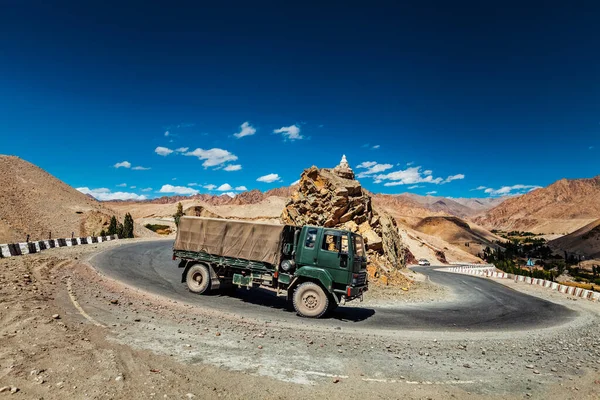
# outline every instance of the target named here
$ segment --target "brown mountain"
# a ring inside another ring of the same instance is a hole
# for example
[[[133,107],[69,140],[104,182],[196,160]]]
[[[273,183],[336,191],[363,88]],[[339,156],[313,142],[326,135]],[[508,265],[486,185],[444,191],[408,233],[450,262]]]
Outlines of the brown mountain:
[[[411,199],[415,203],[434,212],[443,212],[449,215],[457,216],[461,218],[470,217],[492,208],[502,202],[507,198],[450,198],[435,196],[425,196],[409,193],[404,193],[396,196]]]
[[[38,167],[17,157],[0,155],[0,174],[2,181],[0,188],[0,243],[8,243],[26,240],[28,233],[31,240],[47,239],[51,233],[53,238],[68,237],[73,233],[77,236],[88,236],[94,234],[99,234],[102,229],[108,227],[108,223],[112,215],[119,215],[91,197],[81,193]],[[136,226],[136,235],[153,235],[153,233],[144,228]]]
[[[593,258],[598,260],[600,257],[600,218],[570,234],[551,241],[547,244],[555,251],[562,253],[565,251],[579,256],[583,256],[587,259]]]
[[[535,233],[548,234],[568,234],[592,222],[600,217],[600,176],[587,179],[560,180],[545,188],[537,189],[524,195],[507,200],[478,217],[474,219],[478,224],[490,229],[531,231]]]

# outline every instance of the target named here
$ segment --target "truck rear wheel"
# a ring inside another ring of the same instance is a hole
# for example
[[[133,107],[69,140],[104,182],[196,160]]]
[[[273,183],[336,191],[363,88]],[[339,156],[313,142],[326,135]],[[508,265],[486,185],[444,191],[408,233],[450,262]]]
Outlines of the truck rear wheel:
[[[314,318],[318,318],[322,316],[327,312],[329,303],[329,298],[322,288],[318,284],[311,282],[306,282],[301,284],[295,289],[293,297],[293,304],[294,308],[298,314],[303,317]]]
[[[189,268],[186,277],[186,281],[188,288],[191,292],[199,294],[203,294],[207,293],[210,289],[210,281],[211,281],[209,269],[206,265],[196,264]]]

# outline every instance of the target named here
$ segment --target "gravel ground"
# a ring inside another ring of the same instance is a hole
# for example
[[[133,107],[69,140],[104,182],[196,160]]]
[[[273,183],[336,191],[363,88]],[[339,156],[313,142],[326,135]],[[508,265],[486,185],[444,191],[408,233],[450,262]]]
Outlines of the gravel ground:
[[[267,322],[257,323],[242,316],[223,315],[207,309],[180,303],[133,289],[99,275],[84,261],[96,252],[121,245],[121,240],[96,245],[55,249],[36,255],[0,260],[0,389],[7,387],[0,395],[26,399],[101,398],[147,399],[152,398],[318,398],[483,398],[596,399],[600,397],[600,304],[573,300],[541,288],[501,281],[516,290],[525,290],[578,311],[581,317],[566,326],[519,333],[493,332],[367,332],[344,328],[313,329],[309,321],[300,319],[296,327]],[[402,294],[391,289],[371,301],[379,306],[397,301],[440,301],[446,293],[443,288],[431,295],[432,283],[421,282]]]

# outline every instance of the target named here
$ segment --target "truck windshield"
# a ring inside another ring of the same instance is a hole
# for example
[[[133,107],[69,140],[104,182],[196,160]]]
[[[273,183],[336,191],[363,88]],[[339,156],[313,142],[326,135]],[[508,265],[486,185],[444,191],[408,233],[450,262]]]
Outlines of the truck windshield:
[[[361,258],[365,258],[365,251],[364,242],[362,236],[356,235],[352,235],[353,242],[356,256]]]

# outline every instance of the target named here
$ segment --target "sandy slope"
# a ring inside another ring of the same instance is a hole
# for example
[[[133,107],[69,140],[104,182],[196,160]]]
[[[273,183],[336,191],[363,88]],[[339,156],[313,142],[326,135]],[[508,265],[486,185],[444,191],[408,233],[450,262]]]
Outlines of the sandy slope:
[[[570,234],[551,241],[548,244],[552,249],[561,252],[567,251],[569,253],[573,253],[577,255],[583,256],[588,259],[592,258],[596,259],[600,259],[600,218]]]
[[[107,227],[111,216],[116,214],[122,221],[123,215],[116,213],[94,199],[83,194],[34,165],[17,157],[0,155],[0,174],[2,181],[0,188],[0,243],[20,241],[25,241],[28,233],[31,240],[47,239],[51,233],[53,238],[64,237],[70,237],[73,232],[75,236],[87,236],[100,233],[102,229]],[[136,226],[136,236],[154,236],[152,232],[138,226]]]
[[[255,220],[277,222],[282,211],[285,205],[286,199],[281,197],[271,196],[257,203],[236,205],[232,204],[213,206],[201,200],[191,199],[181,201],[185,213],[192,209],[200,208],[206,211],[207,216],[217,215],[226,218],[232,218],[248,220]],[[106,206],[122,213],[126,212],[130,212],[135,220],[143,224],[152,223],[164,224],[174,227],[172,216],[176,213],[177,203],[169,203],[159,204],[148,202],[104,202]]]
[[[474,255],[481,254],[486,247],[497,248],[498,246],[494,241],[503,241],[505,240],[482,228],[455,217],[429,217],[421,220],[413,229],[423,233],[440,238],[448,243]]]

